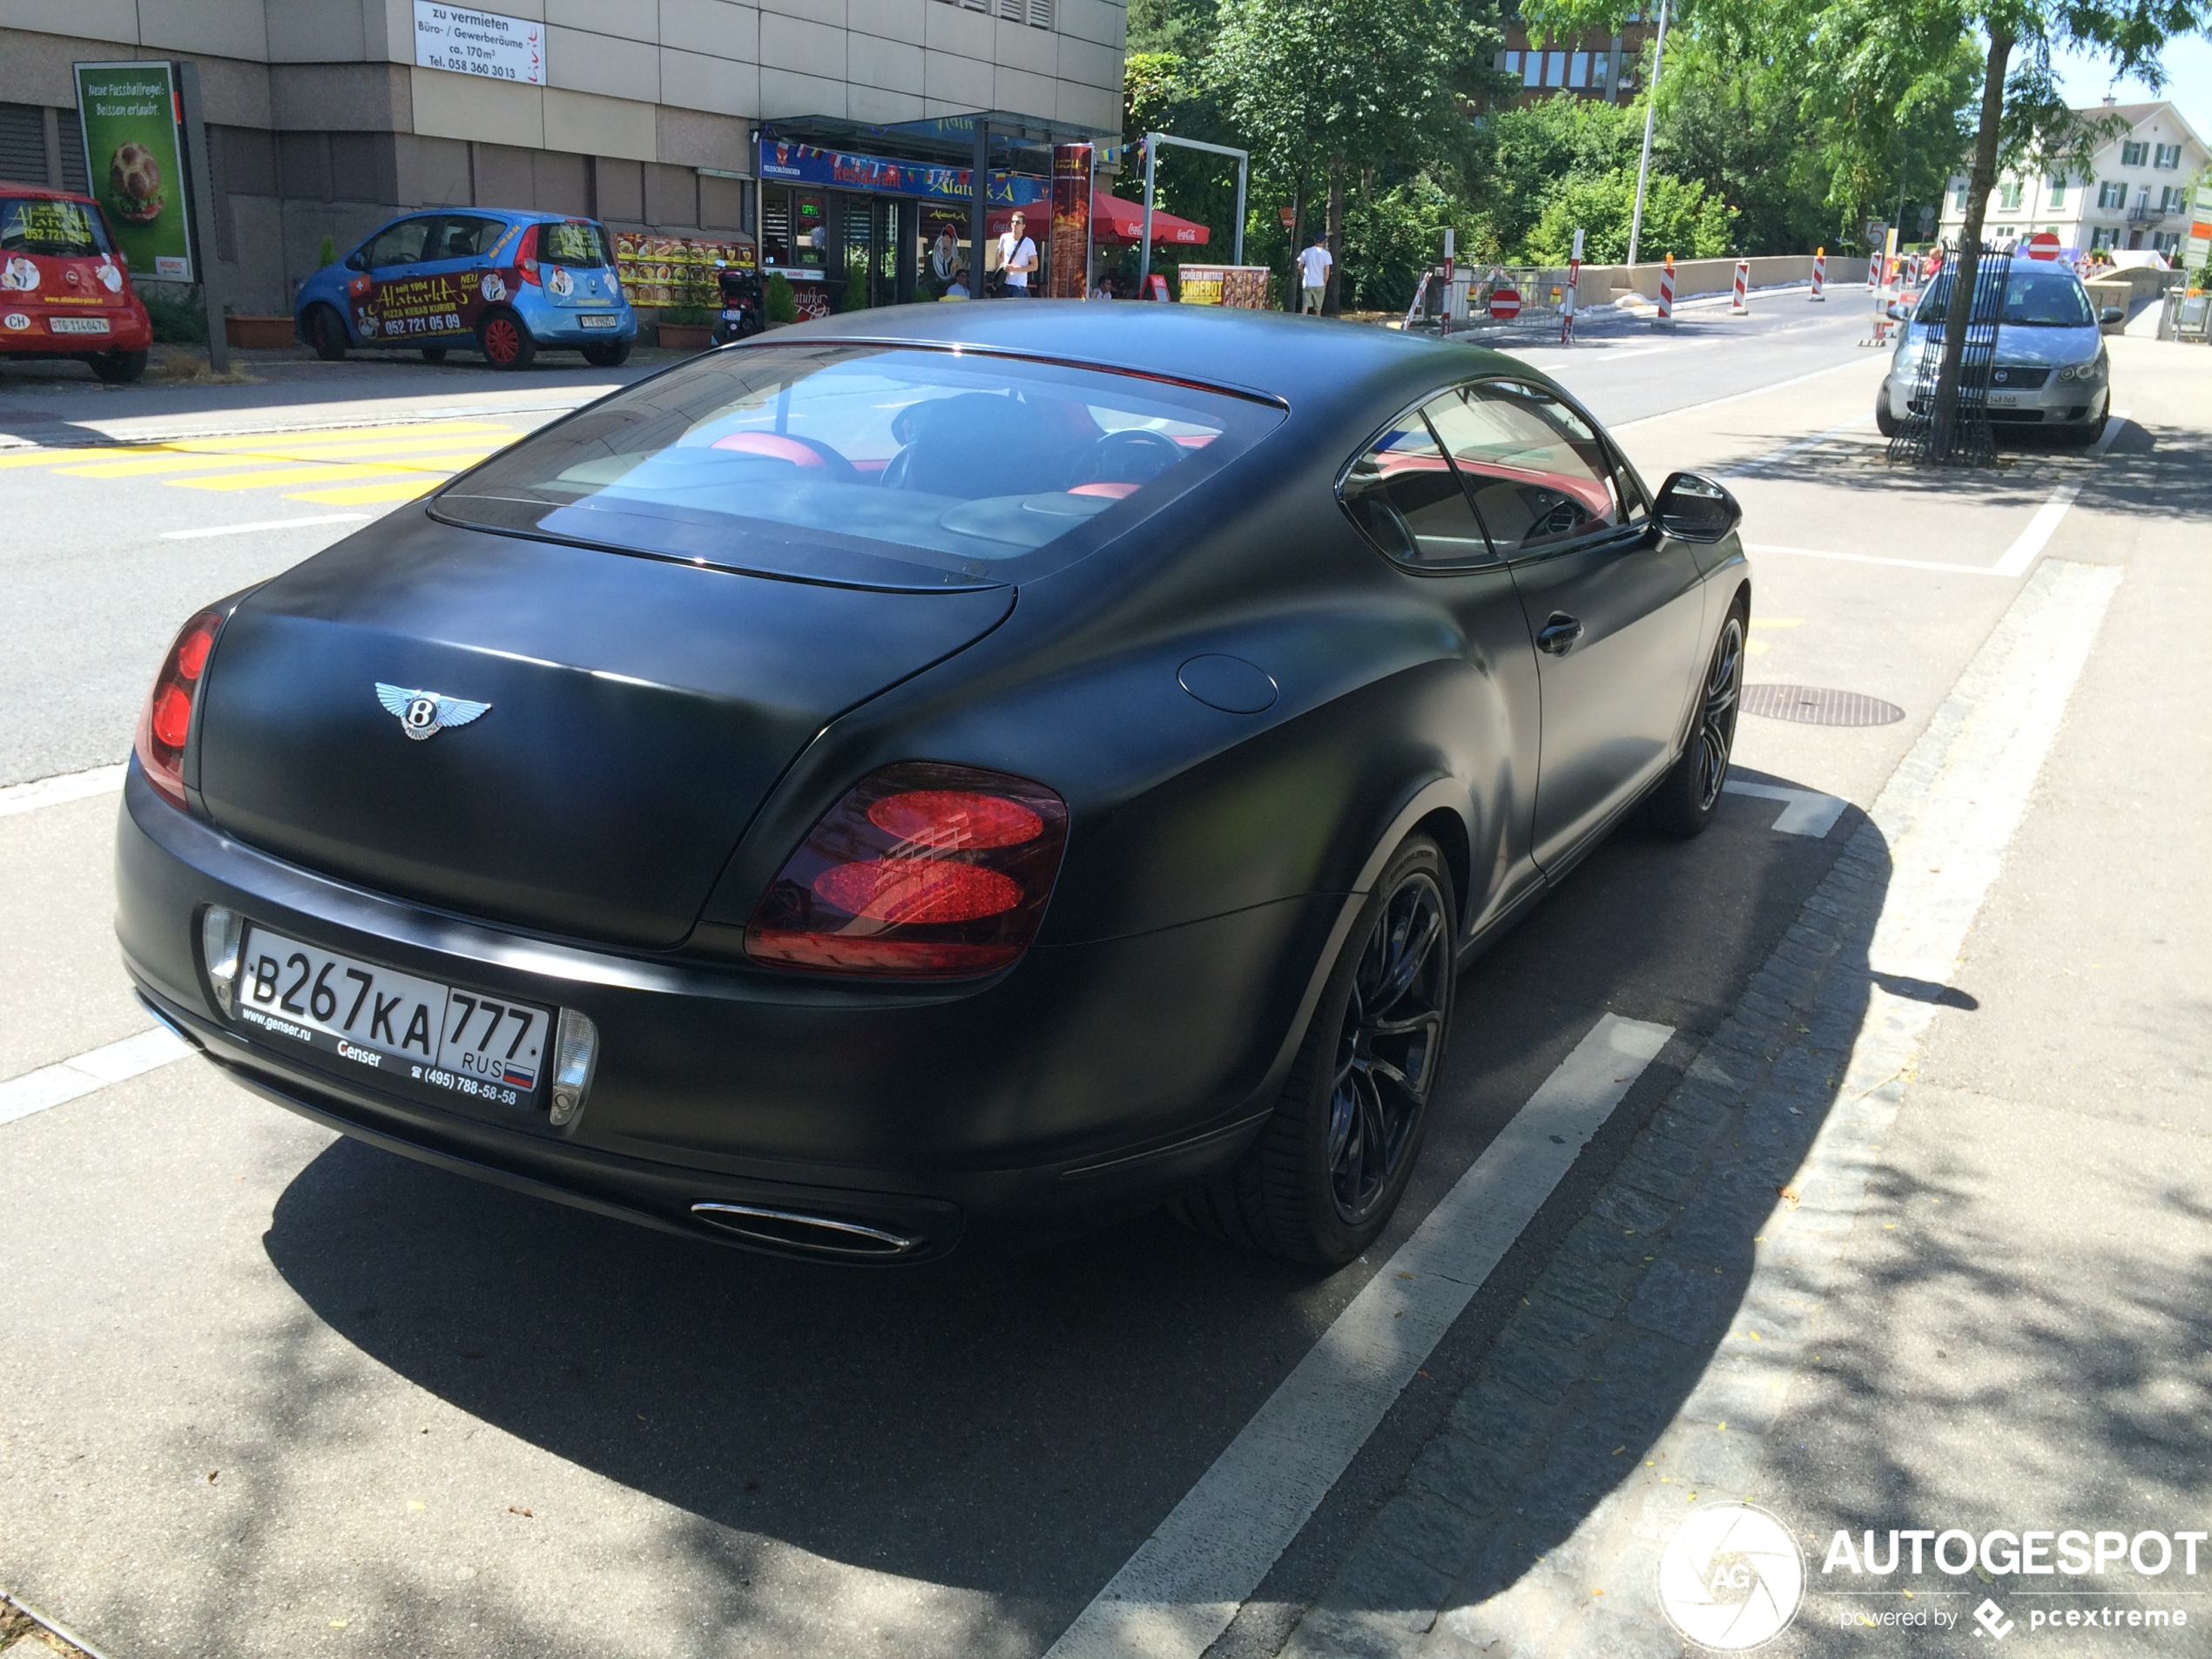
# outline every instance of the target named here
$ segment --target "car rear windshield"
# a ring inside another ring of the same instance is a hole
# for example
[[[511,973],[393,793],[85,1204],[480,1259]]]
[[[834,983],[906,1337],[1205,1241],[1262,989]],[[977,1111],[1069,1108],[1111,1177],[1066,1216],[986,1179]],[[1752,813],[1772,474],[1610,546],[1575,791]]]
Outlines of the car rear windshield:
[[[596,223],[572,220],[542,223],[539,236],[539,258],[545,263],[572,266],[599,267],[610,264],[604,234]]]
[[[530,437],[452,482],[432,509],[448,521],[775,575],[873,586],[937,589],[1029,580],[1082,556],[1271,430],[1282,411],[1239,395],[1103,370],[950,349],[826,343],[725,348],[616,395]]]
[[[2096,319],[2081,284],[2074,275],[2063,270],[2014,270],[2007,274],[2000,323],[2010,327],[2087,327],[2094,326]],[[1947,272],[1940,273],[1924,298],[1914,320],[1921,325],[1946,320],[1952,280]]]
[[[98,212],[85,204],[47,198],[0,198],[0,254],[92,259],[111,251],[105,231]]]

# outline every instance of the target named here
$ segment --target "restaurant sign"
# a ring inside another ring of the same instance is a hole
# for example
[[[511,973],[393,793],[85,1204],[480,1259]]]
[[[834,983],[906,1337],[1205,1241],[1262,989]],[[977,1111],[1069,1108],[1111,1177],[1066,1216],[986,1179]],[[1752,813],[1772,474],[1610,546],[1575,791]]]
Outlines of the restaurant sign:
[[[965,201],[972,199],[972,169],[935,165],[837,151],[791,141],[771,140],[764,137],[759,143],[759,175],[763,182],[779,181],[888,194]],[[995,170],[989,176],[988,200],[993,206],[1028,206],[1049,199],[1050,181],[1036,176]]]

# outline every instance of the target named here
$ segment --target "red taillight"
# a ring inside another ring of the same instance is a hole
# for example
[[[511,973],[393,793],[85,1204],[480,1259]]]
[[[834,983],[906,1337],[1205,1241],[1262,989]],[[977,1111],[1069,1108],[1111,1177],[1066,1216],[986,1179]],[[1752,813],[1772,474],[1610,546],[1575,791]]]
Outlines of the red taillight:
[[[225,618],[221,612],[206,611],[194,617],[178,636],[164,660],[141,716],[135,745],[137,756],[149,781],[180,807],[185,804],[181,761],[204,670]]]
[[[862,781],[818,824],[765,894],[746,930],[745,950],[757,961],[830,973],[953,978],[991,972],[1015,961],[1034,938],[1059,867],[1067,828],[1065,805],[1052,790],[1015,777],[937,763],[911,762],[884,768]]]
[[[540,281],[537,255],[539,242],[539,227],[534,224],[526,228],[517,246],[516,267],[523,282],[535,285]]]

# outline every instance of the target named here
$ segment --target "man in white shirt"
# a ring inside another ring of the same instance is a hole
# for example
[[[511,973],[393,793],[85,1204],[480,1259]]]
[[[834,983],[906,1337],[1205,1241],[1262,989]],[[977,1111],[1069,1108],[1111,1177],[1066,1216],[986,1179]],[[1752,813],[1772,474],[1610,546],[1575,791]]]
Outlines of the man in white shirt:
[[[998,238],[1001,270],[1010,297],[1028,297],[1031,273],[1036,268],[1038,257],[1035,243],[1025,233],[1025,216],[1017,211],[1011,216],[1009,230]]]
[[[1301,314],[1321,314],[1332,258],[1325,244],[1325,232],[1316,232],[1312,245],[1298,255],[1297,262],[1300,268],[1303,291]]]

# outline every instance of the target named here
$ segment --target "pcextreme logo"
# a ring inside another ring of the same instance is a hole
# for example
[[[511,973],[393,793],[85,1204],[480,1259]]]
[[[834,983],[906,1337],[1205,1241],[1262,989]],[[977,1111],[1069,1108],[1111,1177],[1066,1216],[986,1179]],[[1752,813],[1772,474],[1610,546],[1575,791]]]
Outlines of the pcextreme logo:
[[[1807,1563],[1791,1532],[1770,1511],[1744,1502],[1720,1502],[1702,1507],[1683,1519],[1662,1552],[1657,1570],[1657,1594],[1662,1610],[1680,1635],[1700,1647],[1723,1652],[1744,1651],[1761,1646],[1784,1630],[1798,1611],[1804,1592]]]

